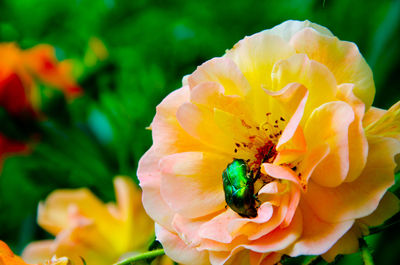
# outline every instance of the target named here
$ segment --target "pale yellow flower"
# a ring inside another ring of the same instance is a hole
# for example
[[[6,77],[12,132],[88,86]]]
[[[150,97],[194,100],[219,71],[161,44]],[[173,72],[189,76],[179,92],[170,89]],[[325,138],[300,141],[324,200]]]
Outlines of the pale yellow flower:
[[[50,194],[46,201],[39,204],[38,217],[38,222],[40,226],[50,233],[56,236],[55,240],[48,240],[31,243],[24,251],[22,257],[28,262],[42,262],[52,256],[67,256],[75,262],[80,261],[82,256],[88,265],[109,265],[117,261],[124,254],[145,250],[146,243],[154,232],[153,228],[154,224],[145,213],[141,203],[141,192],[128,177],[117,177],[114,181],[117,203],[104,204],[87,189],[69,190],[57,190]]]

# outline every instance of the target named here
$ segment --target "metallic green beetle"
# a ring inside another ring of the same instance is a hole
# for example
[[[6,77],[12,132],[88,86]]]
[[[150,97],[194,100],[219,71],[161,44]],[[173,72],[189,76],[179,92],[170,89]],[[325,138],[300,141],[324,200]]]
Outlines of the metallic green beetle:
[[[225,200],[227,204],[233,211],[237,212],[240,216],[245,217],[257,217],[257,211],[255,205],[256,204],[254,194],[254,182],[253,178],[252,173],[248,172],[248,168],[247,164],[244,160],[240,159],[234,159],[232,163],[228,164],[227,168],[223,172],[222,177],[223,181],[223,185],[225,196]]]

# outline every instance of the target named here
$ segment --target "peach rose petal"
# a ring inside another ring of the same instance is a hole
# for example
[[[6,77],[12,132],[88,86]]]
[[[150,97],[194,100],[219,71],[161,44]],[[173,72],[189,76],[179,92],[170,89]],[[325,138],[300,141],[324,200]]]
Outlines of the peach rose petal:
[[[231,59],[227,58],[215,58],[206,62],[197,68],[195,72],[189,76],[188,81],[190,88],[193,89],[197,85],[204,82],[216,82],[222,85],[227,95],[238,95],[242,96],[247,94],[250,89],[249,84],[238,67]]]
[[[220,210],[224,208],[225,204],[224,194],[222,180],[222,170],[227,164],[231,162],[231,158],[229,158],[210,153],[192,152],[186,152],[184,153],[179,153],[167,156],[160,160],[159,165],[162,174],[161,187],[161,194],[163,198],[167,203],[171,209],[184,216],[190,218],[195,218],[207,215]],[[202,176],[200,179],[198,176]]]
[[[236,213],[230,209],[228,209],[210,220],[206,222],[200,227],[199,232],[200,237],[216,241],[223,243],[231,243],[234,238],[239,235],[239,230],[242,234],[242,229],[246,224],[250,223],[261,224],[269,221],[273,215],[273,208],[269,203],[265,203],[260,206],[258,210],[258,214],[256,218],[245,218],[241,217]]]
[[[264,93],[263,89],[271,90],[272,88],[270,76],[275,61],[285,59],[294,54],[294,50],[283,39],[278,36],[270,35],[262,32],[252,36],[251,38],[246,38],[238,42],[232,49],[227,51],[225,57],[231,58],[237,65],[250,84],[251,89],[246,96],[246,102],[248,102],[251,107],[251,116],[254,121],[261,124],[265,119],[265,113],[269,112],[270,104],[266,103],[270,101],[270,97]]]
[[[281,254],[277,252],[271,252],[273,253],[269,253],[262,261],[260,265],[274,265],[278,263],[281,260],[282,254]]]
[[[303,219],[303,228],[301,238],[296,242],[294,244],[287,253],[287,254],[291,256],[306,255],[318,255],[325,252],[341,237],[350,229],[354,222],[354,220],[347,221],[339,223],[332,223],[326,222],[320,219],[317,215],[313,213],[312,209],[308,206],[306,202],[302,200],[300,203],[300,208],[302,213]]]
[[[262,88],[271,89],[270,78],[269,73],[271,73],[275,62],[289,57],[294,54],[294,49],[279,36],[267,34],[264,31],[259,33],[255,34],[250,38],[247,37],[237,43],[232,49],[227,51],[225,57],[230,58],[235,62],[250,84],[252,88],[250,92],[256,95],[262,92]]]
[[[333,188],[323,187],[310,180],[308,192],[303,195],[315,213],[323,220],[330,222],[339,222],[347,220],[353,220],[357,218],[361,218],[370,214],[375,210],[387,189],[394,183],[394,170],[396,165],[393,157],[400,152],[400,142],[392,138],[368,136],[369,148],[369,152],[366,165],[361,175],[355,181],[343,183],[339,187]]]
[[[265,174],[267,174],[277,179],[282,179],[287,180],[292,182],[300,187],[300,184],[298,176],[293,172],[290,168],[267,163],[263,163],[261,167],[261,172]]]
[[[300,211],[296,211],[296,212],[290,225],[284,228],[278,228],[269,233],[264,236],[253,241],[248,245],[244,248],[257,252],[273,252],[282,250],[286,248],[296,241],[300,237],[302,233],[303,225],[303,219],[302,215]]]
[[[161,179],[161,175],[160,170],[150,166],[153,162],[158,164],[160,157],[159,158],[160,153],[152,147],[151,149],[147,151],[139,162],[138,172],[141,187],[143,191],[142,195],[142,199],[143,205],[148,215],[154,220],[165,227],[172,229],[171,225],[173,217],[173,213],[166,202],[164,200],[161,195],[160,189]]]
[[[345,181],[350,182],[355,180],[361,173],[365,165],[367,159],[368,151],[368,143],[365,135],[363,125],[362,127],[362,122],[365,110],[365,106],[363,102],[354,95],[353,91],[354,85],[352,84],[342,84],[338,86],[338,98],[348,103],[352,108],[355,116],[354,121],[350,124],[349,128],[348,137],[351,142],[349,146],[349,161],[350,165],[348,174]]]
[[[235,95],[226,95],[224,89],[221,84],[214,82],[204,82],[192,88],[190,95],[190,100],[192,103],[204,105],[212,109],[216,108],[236,115],[245,117],[249,116],[249,112],[245,103],[242,97]]]
[[[211,265],[216,265],[233,264],[237,264],[236,256],[239,256],[238,259],[243,258],[243,255],[248,255],[248,251],[244,251],[242,247],[238,247],[230,251],[211,251],[209,255]],[[235,254],[239,253],[237,252],[241,252],[240,254],[236,255]]]
[[[180,126],[176,118],[176,113],[179,106],[184,102],[190,98],[189,86],[187,86],[173,92],[164,99],[157,107],[157,113],[152,123],[153,145],[144,155],[139,161],[138,174],[141,186],[143,190],[142,198],[144,207],[149,215],[160,224],[171,229],[171,224],[173,216],[172,211],[163,199],[160,192],[161,174],[159,168],[153,165],[158,165],[159,161],[163,156],[177,152],[182,152],[190,150],[208,150],[206,147],[186,133]]]
[[[162,242],[166,255],[175,261],[183,265],[187,264],[188,265],[205,265],[209,264],[207,252],[203,251],[197,251],[196,249],[192,248],[184,243],[176,234],[170,232],[161,226],[156,223],[155,228],[156,234],[156,238]]]
[[[282,37],[285,41],[289,42],[294,35],[302,30],[306,28],[310,28],[316,31],[320,34],[328,36],[333,36],[332,32],[328,29],[327,28],[317,24],[311,22],[307,20],[303,21],[288,20],[278,25],[271,29],[263,31],[267,34],[276,35],[277,35]]]
[[[214,109],[214,121],[217,125],[220,130],[225,134],[225,137],[229,139],[233,136],[234,142],[248,142],[251,136],[255,135],[255,130],[256,125],[253,124],[248,121],[247,122],[239,117],[218,109]],[[234,150],[235,144],[232,143],[231,152],[231,156],[238,156],[239,154],[234,154]],[[244,127],[244,121],[247,124]],[[245,156],[247,154],[240,154]],[[238,150],[240,153],[241,149]],[[250,158],[252,157],[247,157]]]
[[[266,255],[265,253],[259,253],[251,251],[250,250],[249,257],[250,265],[259,265]]]
[[[315,169],[311,177],[312,180],[322,186],[333,187],[340,185],[343,182],[347,175],[349,170],[349,154],[348,131],[349,125],[354,121],[354,113],[352,109],[348,104],[338,101],[326,103],[313,111],[305,126],[304,133],[306,137],[309,149],[312,149],[318,145],[329,144],[330,148],[330,152],[325,159],[321,161]],[[324,123],[324,127],[320,125]]]
[[[189,246],[194,248],[200,245],[201,240],[201,236],[199,232],[199,230],[209,217],[201,218],[196,218],[192,219],[184,217],[178,214],[177,213],[174,217],[173,222],[173,227],[177,234],[185,244]]]
[[[277,93],[273,93],[267,90],[265,92],[275,98],[279,103],[276,110],[275,108],[274,112],[282,113],[282,116],[286,117],[290,117],[280,138],[276,147],[277,150],[282,150],[281,146],[288,142],[294,135],[297,129],[301,119],[303,115],[305,105],[307,101],[308,96],[308,92],[306,88],[302,85],[297,83],[290,83]],[[304,149],[304,146],[299,147]]]
[[[235,145],[232,137],[227,137],[214,121],[214,112],[211,110],[202,106],[189,103],[185,103],[180,106],[176,114],[179,123],[186,132],[194,138],[198,140],[202,143],[219,152],[228,154],[232,152],[233,148]]]
[[[400,202],[398,198],[392,193],[388,191],[383,197],[380,201],[378,207],[369,215],[358,220],[360,222],[365,224],[370,227],[382,225],[383,223],[398,212],[399,212],[400,208]]]
[[[359,239],[361,235],[354,226],[350,229],[350,230],[335,243],[327,252],[322,255],[325,261],[329,262],[333,262],[336,256],[340,254],[349,254],[357,252],[359,249]]]
[[[365,60],[360,53],[356,45],[353,43],[345,41],[341,41],[337,38],[333,36],[329,36],[321,34],[310,28],[306,28],[296,33],[291,39],[290,43],[296,50],[297,53],[305,53],[312,60],[314,60],[326,66],[333,74],[338,83],[338,84],[347,83],[351,83],[355,85],[354,91],[355,95],[365,103],[367,109],[371,106],[375,93],[375,89],[372,72]]]
[[[324,103],[336,100],[337,84],[333,75],[326,66],[314,60],[310,60],[306,54],[296,54],[285,60],[278,61],[274,66],[272,73],[273,90],[279,90],[293,82],[301,84],[307,88],[309,94],[308,95],[307,101],[304,112],[304,117],[301,123],[304,123],[306,119],[314,109]],[[322,94],[320,89],[323,88],[324,92]]]
[[[274,208],[274,213],[272,217],[266,223],[258,224],[249,223],[243,228],[242,233],[249,235],[249,240],[256,240],[270,233],[276,229],[281,225],[285,218],[288,212],[290,198],[289,194],[281,195],[279,207]]]
[[[297,168],[298,175],[300,178],[300,184],[303,190],[306,191],[307,189],[307,185],[311,176],[314,171],[314,170],[320,163],[329,153],[330,152],[330,148],[328,144],[323,144],[319,146],[312,149],[312,150],[308,151],[306,155],[304,155],[304,159],[298,164],[298,170]]]

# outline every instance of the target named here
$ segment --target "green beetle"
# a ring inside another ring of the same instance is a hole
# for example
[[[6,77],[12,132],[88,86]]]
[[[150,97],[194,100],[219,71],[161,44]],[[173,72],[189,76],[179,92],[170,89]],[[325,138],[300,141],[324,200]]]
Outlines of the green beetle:
[[[257,217],[256,200],[254,194],[254,182],[253,177],[251,172],[248,172],[248,167],[246,162],[242,159],[234,159],[232,163],[228,164],[227,168],[223,172],[222,177],[223,181],[223,185],[225,196],[225,200],[228,206],[234,211],[243,217]]]

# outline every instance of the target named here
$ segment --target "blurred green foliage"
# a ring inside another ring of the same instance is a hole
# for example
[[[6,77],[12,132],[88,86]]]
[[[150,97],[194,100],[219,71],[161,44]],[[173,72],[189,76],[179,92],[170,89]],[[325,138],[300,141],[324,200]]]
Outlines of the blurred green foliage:
[[[213,57],[221,55],[243,37],[274,26],[288,19],[309,20],[325,26],[341,39],[355,42],[373,70],[377,89],[375,105],[386,109],[400,98],[400,0],[367,1],[363,0],[286,0],[219,1],[149,0],[124,1],[116,0],[78,0],[64,1],[42,0],[0,0],[0,42],[16,41],[23,48],[28,48],[40,43],[46,43],[56,46],[58,59],[72,58],[76,66],[76,77],[85,91],[83,96],[68,104],[60,94],[48,102],[43,102],[42,109],[50,119],[38,125],[40,129],[39,143],[35,144],[31,155],[9,157],[5,162],[0,176],[0,238],[8,242],[18,253],[29,241],[50,236],[35,225],[35,215],[38,202],[46,197],[54,189],[88,186],[105,201],[113,200],[112,177],[119,174],[125,174],[135,178],[138,160],[151,145],[151,132],[144,129],[150,124],[155,112],[155,107],[168,93],[180,86],[182,77],[194,71],[196,66]],[[373,251],[377,264],[400,264],[397,250],[400,246],[399,225],[383,233],[366,238]],[[89,41],[94,36],[103,41],[109,52],[109,59],[87,64],[90,57]],[[360,254],[354,254],[340,259],[336,264],[361,264]],[[20,133],[27,134],[29,130],[20,129]]]

